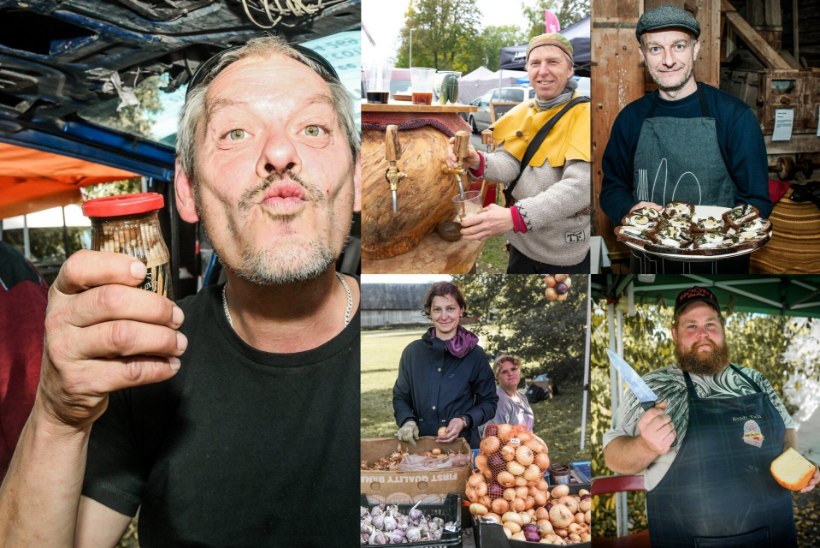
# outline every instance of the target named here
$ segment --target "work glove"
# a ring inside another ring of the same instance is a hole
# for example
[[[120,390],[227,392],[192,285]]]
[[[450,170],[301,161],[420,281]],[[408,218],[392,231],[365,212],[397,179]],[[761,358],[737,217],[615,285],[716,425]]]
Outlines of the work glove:
[[[419,436],[419,431],[416,422],[412,420],[408,420],[404,425],[400,427],[396,434],[396,435],[399,440],[408,442],[415,446],[417,440]]]

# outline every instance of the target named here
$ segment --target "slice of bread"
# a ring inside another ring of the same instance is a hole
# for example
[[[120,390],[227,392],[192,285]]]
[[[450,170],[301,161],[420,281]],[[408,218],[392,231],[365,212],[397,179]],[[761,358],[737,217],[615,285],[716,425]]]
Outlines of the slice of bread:
[[[808,485],[818,468],[792,448],[789,448],[771,463],[770,470],[775,480],[782,486],[787,489],[794,491],[799,491]]]
[[[639,246],[643,246],[651,241],[648,238],[646,231],[643,231],[635,227],[629,226],[619,226],[614,229],[617,240],[630,242]]]
[[[737,230],[740,226],[753,220],[759,217],[759,210],[755,207],[749,204],[741,204],[721,214],[727,225]]]

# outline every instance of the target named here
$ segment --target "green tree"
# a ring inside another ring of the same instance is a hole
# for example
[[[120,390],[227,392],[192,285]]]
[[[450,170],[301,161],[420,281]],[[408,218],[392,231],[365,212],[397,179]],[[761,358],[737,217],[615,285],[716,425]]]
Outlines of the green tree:
[[[94,199],[102,197],[136,193],[140,192],[141,188],[141,177],[133,177],[135,178],[124,179],[116,181],[85,186],[80,188],[83,201]]]
[[[509,25],[507,26],[489,26],[483,29],[478,37],[467,37],[459,47],[460,54],[458,58],[462,60],[468,72],[481,66],[485,66],[494,72],[500,68],[500,49],[504,47],[525,43],[527,38],[523,31],[515,26]]]
[[[120,102],[118,98],[104,104],[106,108],[93,112],[85,112],[84,116],[99,124],[149,138],[155,138],[152,133],[153,116],[162,110],[160,99],[160,87],[165,85],[167,81],[167,75],[157,75],[146,78],[137,84],[133,89],[134,94],[139,101],[139,105],[133,106],[125,106],[120,109],[116,108]]]
[[[563,302],[550,302],[545,295],[544,276],[484,275],[454,276],[464,290],[468,305],[468,314],[480,316],[479,323],[474,329],[486,342],[488,354],[510,352],[519,355],[527,364],[527,376],[547,372],[560,385],[569,382],[581,382],[583,377],[585,330],[587,309],[586,298],[586,285],[581,282],[587,278],[579,275],[573,279],[580,284],[571,286],[568,299]]]
[[[544,10],[549,10],[553,12],[558,19],[562,29],[576,22],[590,12],[589,0],[536,0],[532,6],[524,5],[523,12],[531,25],[529,32],[528,39],[545,32],[544,15]]]
[[[412,65],[417,66],[426,66],[441,70],[455,70],[465,72],[468,67],[458,55],[462,45],[470,43],[479,33],[481,15],[475,0],[414,0],[409,3],[405,18],[405,26],[400,30],[401,42],[395,66],[405,67],[409,66],[410,29],[412,29]]]

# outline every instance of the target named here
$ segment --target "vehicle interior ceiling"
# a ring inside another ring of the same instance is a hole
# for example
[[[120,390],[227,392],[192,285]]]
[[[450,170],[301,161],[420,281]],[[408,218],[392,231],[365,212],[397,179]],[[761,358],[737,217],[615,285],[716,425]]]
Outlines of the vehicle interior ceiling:
[[[295,0],[281,10],[264,0],[63,0],[30,0],[24,4],[15,0],[0,0],[0,142],[71,156],[131,171],[147,178],[149,189],[165,194],[167,206],[163,223],[177,266],[195,262],[193,253],[196,230],[179,221],[174,211],[171,185],[173,180],[175,131],[161,138],[110,121],[122,107],[146,102],[138,86],[154,78],[155,103],[158,95],[182,92],[199,65],[218,51],[266,32],[283,35],[292,43],[299,43],[345,31],[361,29],[360,0]],[[176,294],[180,296],[190,292],[183,287]],[[200,270],[193,263],[191,273]]]

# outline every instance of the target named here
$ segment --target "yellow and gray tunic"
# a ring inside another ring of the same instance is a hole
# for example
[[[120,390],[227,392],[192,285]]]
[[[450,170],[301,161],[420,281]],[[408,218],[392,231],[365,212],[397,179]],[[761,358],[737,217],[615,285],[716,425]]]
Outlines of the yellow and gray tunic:
[[[542,263],[571,266],[580,263],[589,251],[591,199],[591,161],[590,110],[589,103],[581,103],[569,110],[552,129],[522,174],[513,192],[517,207],[527,226],[527,233],[516,233],[509,231],[506,235],[510,243],[527,257]],[[485,178],[507,184],[518,175],[521,161],[528,145],[540,128],[556,114],[574,94],[570,91],[560,96],[563,100],[543,110],[535,99],[524,102],[512,109],[493,125],[493,136],[499,148],[495,152],[485,156]]]

